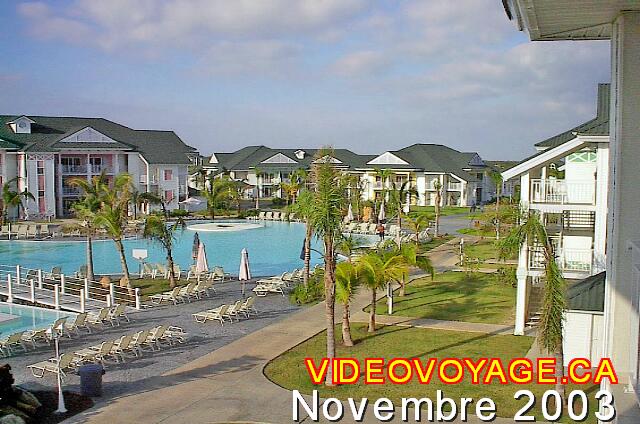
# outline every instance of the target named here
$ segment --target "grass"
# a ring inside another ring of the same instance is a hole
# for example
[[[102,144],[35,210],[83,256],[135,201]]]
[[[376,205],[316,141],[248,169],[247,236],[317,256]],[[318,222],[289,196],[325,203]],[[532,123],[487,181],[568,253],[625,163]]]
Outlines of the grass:
[[[356,384],[330,387],[312,384],[304,365],[304,358],[311,357],[317,362],[324,356],[326,345],[326,333],[322,332],[291,349],[269,363],[264,370],[266,376],[275,383],[289,390],[297,389],[309,395],[314,389],[319,390],[321,398],[336,397],[340,399],[368,397],[371,402],[380,397],[387,397],[399,406],[402,397],[435,398],[437,390],[443,390],[446,396],[456,399],[470,397],[476,400],[482,397],[491,397],[496,403],[498,416],[510,417],[524,405],[523,400],[516,401],[513,397],[516,391],[525,388],[534,392],[540,400],[543,392],[554,387],[538,385],[472,385],[467,378],[459,385],[445,385],[435,378],[427,385],[421,385],[414,381],[401,385],[388,384],[380,385],[364,385],[361,381]],[[444,358],[449,357],[464,358],[499,357],[505,363],[516,357],[524,357],[531,346],[533,339],[525,336],[496,335],[407,327],[386,326],[378,329],[375,335],[367,334],[365,324],[352,325],[352,334],[356,345],[350,348],[343,347],[339,342],[340,330],[336,331],[337,357],[352,357],[361,361],[365,358],[380,357],[387,359],[396,358]],[[569,387],[567,393],[575,387],[589,392],[590,405],[595,412],[594,394],[598,387],[593,386]]]
[[[491,237],[495,238],[495,232],[494,230],[490,230],[471,228],[466,228],[458,230],[458,233],[468,235],[472,235],[482,237]]]
[[[404,297],[394,296],[394,315],[410,317],[495,324],[510,324],[513,320],[516,290],[511,286],[499,281],[495,274],[483,274],[479,273],[469,274],[462,272],[447,272],[436,275],[433,282],[430,277],[418,279],[407,285]],[[382,298],[377,305],[378,311],[386,311],[386,298]]]
[[[154,279],[148,278],[143,278],[139,279],[131,279],[131,285],[135,288],[140,288],[140,291],[143,297],[148,296],[159,293],[165,292],[170,290],[169,283],[169,279],[159,278]],[[184,279],[176,281],[177,285],[186,285],[187,281]]]
[[[468,207],[445,206],[440,208],[440,217],[445,216],[463,214],[470,212]],[[435,215],[435,206],[411,206],[409,214],[413,215],[426,213]]]
[[[436,238],[434,238],[428,242],[422,243],[419,244],[420,251],[425,252],[429,251],[453,239],[453,236],[446,235],[448,236],[440,236]]]

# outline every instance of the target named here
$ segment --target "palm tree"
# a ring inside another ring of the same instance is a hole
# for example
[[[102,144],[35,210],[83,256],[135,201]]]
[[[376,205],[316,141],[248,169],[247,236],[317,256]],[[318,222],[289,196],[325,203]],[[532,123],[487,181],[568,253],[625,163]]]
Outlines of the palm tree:
[[[103,190],[103,186],[107,185],[106,171],[104,169],[101,174],[93,177],[89,181],[85,178],[74,178],[69,181],[70,185],[78,187],[82,190],[82,195],[80,199],[72,205],[74,211],[76,216],[83,221],[83,227],[86,238],[86,251],[87,279],[91,281],[95,280],[94,275],[92,239],[95,235],[96,230],[95,221],[96,215],[101,207],[101,194]]]
[[[312,192],[306,189],[301,191],[296,200],[290,207],[290,211],[294,213],[299,217],[304,220],[305,224],[304,256],[304,262],[303,283],[306,288],[308,285],[310,270],[311,242],[313,235],[313,226],[311,221],[311,217],[314,205],[314,196]]]
[[[174,267],[173,252],[173,247],[176,240],[176,231],[185,229],[185,222],[180,218],[172,224],[168,225],[165,218],[153,215],[149,215],[145,220],[144,237],[148,238],[156,242],[165,250],[167,259],[167,265],[169,273],[169,284],[172,289],[176,286],[176,279]]]
[[[537,335],[539,344],[550,354],[555,356],[558,364],[564,364],[562,331],[566,306],[566,284],[556,260],[554,247],[540,218],[539,214],[533,210],[521,215],[519,225],[515,226],[507,236],[499,242],[500,259],[511,257],[525,244],[530,248],[541,247],[544,256],[545,278],[544,293],[540,320]],[[559,366],[556,370],[557,383],[556,390],[564,397],[564,386],[561,381],[563,374],[563,367]]]
[[[260,196],[262,185],[262,178],[264,174],[262,170],[260,168],[256,167],[255,166],[254,171],[256,178],[256,191],[255,208],[257,211],[260,207]]]
[[[402,183],[399,187],[393,182],[391,183],[391,187],[389,192],[390,202],[394,203],[397,210],[397,225],[400,230],[402,227],[402,222],[403,206],[404,202],[410,203],[412,198],[418,196],[418,191],[412,186],[412,181],[408,180]],[[397,241],[400,245],[400,232],[398,232]]]
[[[205,184],[205,188],[201,192],[202,196],[207,200],[207,209],[210,215],[212,221],[215,219],[215,207],[219,205],[222,202],[233,199],[237,193],[236,183],[227,177],[216,178],[210,177],[209,181]]]
[[[407,266],[417,268],[429,274],[433,280],[435,274],[435,270],[428,256],[418,254],[418,250],[417,245],[407,244],[396,247],[396,253],[400,256],[403,263]],[[405,296],[405,291],[406,283],[408,275],[404,274],[399,282],[400,285],[399,296]]]
[[[356,268],[352,262],[343,262],[336,265],[335,277],[336,279],[336,300],[343,305],[342,330],[342,338],[344,346],[353,346],[353,342],[351,334],[350,323],[350,304],[359,285],[359,282]]]
[[[347,258],[347,262],[351,262],[351,257],[354,251],[356,251],[359,247],[359,240],[352,235],[345,236],[341,234],[340,239],[336,243],[336,250]]]
[[[100,194],[101,206],[94,219],[95,225],[104,229],[108,235],[114,242],[120,258],[123,275],[127,282],[128,287],[130,287],[130,277],[123,244],[124,233],[127,221],[128,207],[132,186],[132,176],[126,173],[123,173],[116,176],[111,187],[107,185],[101,186]]]
[[[368,332],[375,332],[376,326],[375,316],[376,314],[377,291],[385,286],[392,281],[400,281],[407,271],[407,267],[401,256],[392,251],[376,251],[367,254],[358,258],[357,263],[362,284],[371,290],[371,301],[369,319]]]
[[[498,171],[492,171],[489,175],[496,187],[496,210],[495,217],[496,239],[499,240],[500,238],[500,200],[502,189],[503,181],[502,174]]]
[[[415,245],[419,247],[419,234],[424,230],[428,228],[429,224],[429,220],[431,219],[431,215],[425,214],[420,214],[413,217],[407,215],[407,223],[412,230],[415,234]]]
[[[438,237],[439,232],[440,210],[440,206],[442,198],[442,183],[438,180],[433,182],[433,187],[436,192],[435,203],[435,218],[434,237]]]
[[[344,190],[342,186],[339,171],[328,161],[316,160],[312,168],[313,198],[313,206],[311,210],[310,219],[315,235],[324,241],[324,275],[326,328],[327,334],[327,358],[335,358],[335,341],[334,336],[335,326],[335,270],[336,260],[335,243],[341,234],[341,223],[345,201]],[[321,149],[317,155],[317,160],[334,154],[328,149]],[[332,373],[330,369],[327,374],[325,384],[332,385]]]
[[[18,182],[21,177],[16,177],[3,184],[2,189],[2,196],[1,200],[2,212],[2,224],[7,223],[9,208],[16,207],[24,212],[25,208],[23,202],[25,200],[35,200],[35,196],[26,189],[21,192],[18,189]],[[11,188],[12,184],[16,186],[16,191]]]

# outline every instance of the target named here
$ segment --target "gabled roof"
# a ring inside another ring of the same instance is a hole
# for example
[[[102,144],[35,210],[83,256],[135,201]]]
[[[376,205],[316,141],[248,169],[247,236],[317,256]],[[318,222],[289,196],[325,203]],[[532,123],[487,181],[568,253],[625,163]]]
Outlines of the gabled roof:
[[[185,144],[173,131],[135,130],[102,118],[34,116],[28,116],[32,120],[31,133],[14,133],[8,123],[19,118],[23,115],[0,115],[0,138],[24,151],[31,152],[53,152],[65,149],[110,149],[136,151],[142,154],[147,162],[157,164],[190,164],[187,154],[195,153],[195,149]],[[97,142],[60,143],[60,141],[86,128],[91,128],[117,142]]]
[[[447,146],[436,144],[415,144],[394,152],[393,153],[410,163],[413,167],[421,169],[427,172],[434,172],[451,173],[467,181],[477,181],[477,177],[469,171],[475,169],[481,170],[485,168],[471,165],[470,161],[478,155],[474,152],[460,152]]]
[[[602,83],[598,85],[597,116],[593,119],[564,132],[537,143],[535,145],[538,149],[543,149],[555,147],[572,139],[577,135],[609,135],[609,122],[610,100],[610,84]]]
[[[604,304],[605,288],[606,272],[603,271],[578,282],[568,288],[567,293],[568,310],[577,310],[599,312],[604,312]]]

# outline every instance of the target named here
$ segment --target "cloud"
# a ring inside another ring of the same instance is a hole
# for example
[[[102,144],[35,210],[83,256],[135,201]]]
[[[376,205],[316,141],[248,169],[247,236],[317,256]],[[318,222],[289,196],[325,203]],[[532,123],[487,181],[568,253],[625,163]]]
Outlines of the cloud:
[[[368,50],[352,52],[338,59],[332,66],[332,71],[341,76],[354,77],[370,76],[374,74],[378,74],[387,68],[390,64],[389,58],[385,56],[382,52]]]

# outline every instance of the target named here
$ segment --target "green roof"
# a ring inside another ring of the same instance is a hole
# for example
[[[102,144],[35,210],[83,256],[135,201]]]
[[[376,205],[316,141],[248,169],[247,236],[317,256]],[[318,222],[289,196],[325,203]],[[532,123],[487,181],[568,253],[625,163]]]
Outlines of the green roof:
[[[0,115],[0,147],[31,152],[52,152],[71,149],[102,149],[132,151],[140,152],[149,163],[158,164],[190,164],[188,154],[195,154],[195,149],[185,144],[173,131],[135,130],[102,118],[32,116],[28,116],[35,123],[31,123],[31,133],[14,133],[8,123],[23,115]],[[60,143],[61,140],[88,127],[92,128],[110,138],[116,142],[68,142]]]
[[[589,121],[562,133],[549,138],[535,144],[536,147],[543,148],[552,148],[562,144],[576,137],[576,135],[609,135],[609,122],[610,100],[610,84],[603,83],[598,85],[598,93],[597,116],[593,119]]]
[[[603,271],[578,282],[569,287],[567,291],[567,301],[569,310],[577,310],[599,312],[604,312],[604,304],[605,288],[606,272]]]

